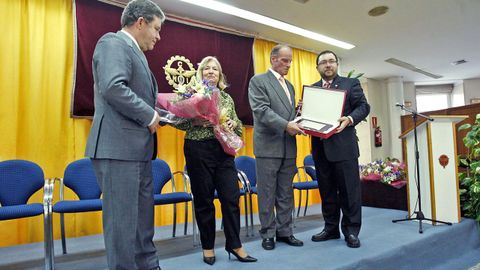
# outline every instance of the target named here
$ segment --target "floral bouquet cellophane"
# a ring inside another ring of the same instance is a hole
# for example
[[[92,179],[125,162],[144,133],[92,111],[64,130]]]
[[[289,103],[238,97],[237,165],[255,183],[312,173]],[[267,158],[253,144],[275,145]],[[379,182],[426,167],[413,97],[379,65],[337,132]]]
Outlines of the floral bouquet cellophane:
[[[224,151],[231,155],[235,155],[238,150],[243,146],[243,142],[241,138],[232,131],[228,129],[226,122],[228,119],[223,111],[219,109],[220,101],[220,96],[219,89],[208,84],[208,81],[198,82],[193,76],[191,83],[187,85],[181,85],[172,93],[160,93],[157,97],[157,107],[163,108],[175,116],[170,118],[198,119],[207,121],[212,123],[214,134],[221,144]]]
[[[387,158],[384,160],[377,160],[369,163],[365,165],[360,165],[360,172],[362,180],[367,181],[379,181],[386,184],[390,185],[396,188],[400,188],[404,186],[406,182],[405,164],[401,162],[395,158]]]

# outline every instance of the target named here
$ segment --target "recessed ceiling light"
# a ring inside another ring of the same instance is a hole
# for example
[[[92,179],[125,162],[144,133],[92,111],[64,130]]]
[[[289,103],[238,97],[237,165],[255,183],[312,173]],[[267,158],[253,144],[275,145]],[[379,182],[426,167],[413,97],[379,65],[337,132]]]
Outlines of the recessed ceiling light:
[[[299,35],[315,40],[348,50],[353,48],[356,46],[342,41],[321,34],[298,27],[278,20],[255,13],[229,5],[218,1],[212,0],[205,0],[201,1],[195,0],[180,0],[180,1],[217,11],[223,13],[238,17],[275,28],[295,34]]]
[[[369,16],[375,17],[380,16],[388,12],[389,8],[386,6],[378,6],[376,7],[371,9],[368,13]]]

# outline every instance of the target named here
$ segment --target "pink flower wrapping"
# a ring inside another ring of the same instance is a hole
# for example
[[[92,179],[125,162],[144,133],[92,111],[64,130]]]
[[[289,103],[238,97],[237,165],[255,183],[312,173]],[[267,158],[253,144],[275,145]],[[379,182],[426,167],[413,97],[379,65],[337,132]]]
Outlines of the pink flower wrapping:
[[[193,95],[189,98],[183,99],[178,99],[178,94],[174,93],[162,93],[158,94],[157,99],[157,106],[165,109],[169,111],[179,117],[190,119],[196,118],[199,119],[207,120],[213,124],[218,124],[219,114],[218,109],[219,91],[213,91],[211,95],[207,95],[197,94]]]
[[[210,94],[203,94],[195,93],[188,96],[175,93],[161,93],[157,95],[157,101],[156,106],[165,109],[179,117],[189,119],[200,119],[208,121],[214,125],[213,129],[215,136],[222,146],[225,153],[235,156],[237,152],[243,145],[242,139],[232,131],[225,129],[220,123],[220,115],[219,104],[220,94],[218,89],[214,89]]]
[[[216,137],[219,141],[225,153],[235,156],[238,150],[244,146],[242,139],[236,134],[232,131],[227,130],[220,125],[215,125],[214,128],[214,133]]]

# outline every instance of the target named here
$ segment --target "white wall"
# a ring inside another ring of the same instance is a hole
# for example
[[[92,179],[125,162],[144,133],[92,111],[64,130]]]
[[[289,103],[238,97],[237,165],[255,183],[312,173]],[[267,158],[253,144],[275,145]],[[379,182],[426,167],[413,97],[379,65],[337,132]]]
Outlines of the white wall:
[[[480,79],[468,79],[463,81],[464,96],[465,104],[466,105],[471,104],[470,102],[472,98],[480,98]]]
[[[387,86],[385,81],[380,81],[373,79],[367,79],[368,89],[368,99],[371,109],[368,119],[368,127],[370,130],[371,158],[370,161],[377,159],[383,159],[386,157],[390,156],[391,150],[391,145],[389,140],[390,136],[389,121],[389,116],[387,104]],[[380,147],[374,147],[374,135],[373,131],[371,117],[376,115],[377,119],[377,125],[381,127],[383,140],[383,145]]]
[[[399,158],[402,156],[402,147],[401,140],[397,137],[401,135],[401,116],[405,113],[396,106],[397,103],[401,103],[404,101],[403,84],[402,78],[397,76],[388,78],[386,82],[387,84],[387,101],[386,103],[388,111],[390,135],[389,137],[383,137],[390,139],[390,157]]]
[[[363,121],[359,123],[356,127],[357,134],[359,141],[359,152],[360,150],[359,164],[365,164],[371,162],[373,143],[371,139],[371,133],[372,133],[370,116],[367,117],[367,122]],[[368,93],[369,93],[369,86],[366,81],[362,80],[362,86],[365,96],[370,104]]]
[[[403,83],[404,95],[404,104],[406,104],[406,102],[410,102],[411,103],[411,107],[408,108],[416,110],[416,97],[415,84],[412,82],[405,82]]]
[[[391,136],[391,130],[389,126],[390,121],[388,108],[389,104],[388,89],[387,81],[383,80],[366,79],[366,83],[362,83],[366,96],[371,107],[370,113],[368,117],[368,123],[362,123],[357,126],[357,132],[359,139],[359,143],[361,156],[359,160],[360,164],[364,164],[373,160],[392,156],[392,145],[389,139]],[[480,98],[480,79],[468,79],[459,84],[454,85],[451,96],[452,106],[460,106],[470,104],[470,98]],[[412,102],[412,109],[416,109],[416,94],[414,82],[404,82],[403,87],[404,93],[403,100]],[[372,115],[377,117],[377,124],[381,127],[383,139],[383,143],[382,147],[374,147],[374,132],[371,119]],[[371,148],[369,153],[367,147]],[[461,104],[464,100],[466,104]],[[401,156],[396,157],[401,159]]]
[[[457,83],[456,85],[455,83],[451,94],[451,105],[452,107],[465,106],[464,91],[463,83]]]

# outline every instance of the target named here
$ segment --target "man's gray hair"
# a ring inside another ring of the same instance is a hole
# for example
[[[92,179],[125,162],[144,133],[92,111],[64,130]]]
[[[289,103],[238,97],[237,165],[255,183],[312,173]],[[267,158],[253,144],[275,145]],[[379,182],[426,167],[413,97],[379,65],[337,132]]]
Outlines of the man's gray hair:
[[[150,0],[131,0],[127,5],[123,11],[121,18],[121,24],[122,28],[133,24],[139,19],[137,18],[143,17],[147,23],[149,23],[154,20],[154,17],[158,17],[163,24],[165,19],[165,15],[159,6],[155,3]]]
[[[281,49],[286,48],[290,50],[292,49],[288,46],[284,44],[276,44],[272,49],[270,55],[270,64],[273,64],[272,59],[274,57],[278,57],[279,53]]]
[[[275,56],[278,56],[279,55],[279,51],[283,48],[286,48],[291,49],[290,47],[284,44],[278,44],[272,48],[270,55],[270,59]]]

